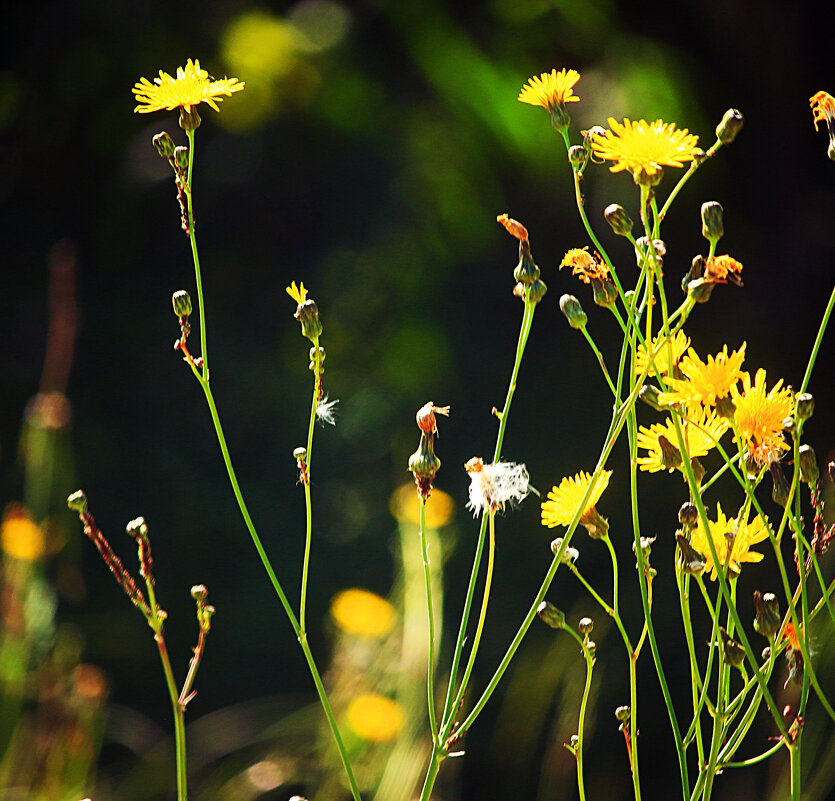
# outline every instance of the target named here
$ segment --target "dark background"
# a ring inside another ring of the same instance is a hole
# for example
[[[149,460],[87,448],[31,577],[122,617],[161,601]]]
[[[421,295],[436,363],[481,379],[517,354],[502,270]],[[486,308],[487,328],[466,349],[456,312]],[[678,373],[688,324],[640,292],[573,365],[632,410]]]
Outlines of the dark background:
[[[827,135],[814,131],[808,98],[820,89],[834,91],[829,33],[812,4],[699,2],[629,4],[596,0],[523,0],[469,4],[435,2],[291,3],[20,3],[5,12],[0,77],[2,288],[0,295],[0,450],[3,501],[20,496],[22,479],[16,443],[22,411],[39,386],[45,350],[49,264],[58,243],[76,254],[78,330],[68,386],[74,471],[55,499],[82,485],[98,521],[128,562],[130,550],[120,533],[125,522],[142,513],[150,524],[161,601],[171,615],[168,638],[177,667],[185,665],[194,632],[189,586],[204,582],[218,611],[190,719],[247,699],[311,693],[310,678],[237,513],[199,387],[170,347],[178,332],[169,301],[174,289],[193,289],[193,274],[170,175],[149,144],[163,128],[182,141],[175,114],[133,115],[133,82],[198,57],[211,74],[246,80],[246,91],[201,114],[194,182],[213,386],[238,474],[257,525],[292,599],[297,597],[305,514],[292,452],[305,438],[309,401],[308,354],[284,286],[303,280],[322,310],[327,392],[340,399],[338,426],[317,432],[314,496],[316,518],[309,613],[314,653],[327,654],[324,618],[336,590],[357,584],[387,595],[394,574],[389,494],[408,477],[405,462],[417,443],[413,412],[428,399],[453,406],[437,447],[444,466],[437,483],[459,502],[458,547],[448,564],[448,627],[455,626],[477,528],[464,509],[467,479],[460,465],[473,454],[489,455],[513,357],[522,306],[510,293],[517,248],[493,219],[504,211],[525,223],[549,292],[538,310],[505,443],[505,458],[527,462],[534,484],[544,491],[564,475],[594,467],[611,408],[586,344],[558,313],[558,296],[567,291],[582,297],[591,331],[614,366],[617,327],[571,276],[555,271],[566,249],[588,244],[577,215],[564,150],[542,110],[515,102],[528,76],[564,66],[580,70],[572,135],[609,117],[673,121],[712,144],[714,125],[729,106],[745,113],[744,131],[691,181],[664,225],[669,296],[695,253],[703,250],[698,207],[713,198],[724,205],[726,235],[718,248],[744,262],[744,288],[719,287],[708,305],[696,308],[687,329],[701,355],[748,341],[746,367],[798,386],[833,282],[835,167],[826,157]],[[85,658],[107,669],[113,701],[168,727],[167,702],[149,634],[66,514],[67,557],[82,567],[59,611],[85,632]],[[550,533],[538,525],[538,505],[532,498],[502,521],[491,615],[474,681],[482,687],[523,616],[547,566]],[[490,709],[470,741],[456,791],[464,798],[536,797],[541,750],[506,766],[489,758]],[[642,667],[645,718],[640,722],[648,796],[676,797],[674,756],[648,653]],[[635,188],[627,176],[598,168],[586,173],[588,215],[628,282],[634,258],[601,220],[602,208],[618,200],[637,218]],[[613,482],[601,505],[619,551],[633,629],[639,626],[628,522],[628,476],[622,447],[615,452]],[[621,744],[605,710],[623,701],[627,673],[613,639],[611,664],[600,674],[606,736],[591,742],[590,764],[627,782]],[[675,477],[652,475],[645,481],[644,531],[659,535],[655,560],[669,566],[682,487]],[[835,374],[830,333],[811,382],[819,410],[807,430],[821,460],[833,450]],[[678,610],[672,594],[657,608],[657,629],[670,632],[670,669],[687,670],[678,641]],[[589,577],[608,585],[607,560],[584,535],[578,541]],[[760,798],[764,771],[716,790]],[[564,579],[548,595],[568,609],[578,597],[577,585]],[[752,567],[749,592],[770,574]],[[675,170],[668,170],[660,196],[673,185]]]

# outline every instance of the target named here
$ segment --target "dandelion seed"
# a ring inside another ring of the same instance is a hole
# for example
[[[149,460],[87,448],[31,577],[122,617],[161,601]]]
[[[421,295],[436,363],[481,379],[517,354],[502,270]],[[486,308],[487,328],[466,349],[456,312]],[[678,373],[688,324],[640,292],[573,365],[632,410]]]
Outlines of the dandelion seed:
[[[467,507],[471,509],[475,518],[485,510],[492,511],[503,510],[506,503],[516,504],[522,501],[532,490],[529,483],[529,474],[525,465],[511,462],[499,462],[485,465],[480,457],[474,457],[465,464],[465,468],[470,475],[469,500]]]
[[[335,415],[336,407],[339,403],[338,399],[328,401],[328,395],[326,394],[319,399],[316,410],[316,418],[324,425],[326,424],[335,425]]]

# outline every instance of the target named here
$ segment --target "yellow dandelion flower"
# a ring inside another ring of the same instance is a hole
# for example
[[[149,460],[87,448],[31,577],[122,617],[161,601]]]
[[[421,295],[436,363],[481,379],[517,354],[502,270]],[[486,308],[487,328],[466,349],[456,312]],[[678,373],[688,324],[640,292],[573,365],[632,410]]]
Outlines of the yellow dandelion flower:
[[[286,287],[286,292],[299,304],[304,303],[307,297],[307,291],[302,281],[297,288],[295,280],[293,281],[290,286]]]
[[[782,379],[778,380],[771,390],[766,392],[766,370],[758,369],[753,385],[749,374],[745,373],[742,378],[742,390],[733,387],[731,392],[735,408],[734,418],[739,435],[745,442],[749,452],[759,467],[767,466],[779,458],[780,452],[789,448],[782,436],[783,420],[792,414],[794,403],[791,389],[782,387]]]
[[[591,283],[593,279],[608,280],[609,272],[608,266],[601,260],[589,253],[586,245],[583,249],[573,248],[567,251],[559,267],[571,266],[573,274],[578,276],[580,280],[587,284]]]
[[[405,720],[404,712],[397,702],[384,696],[374,693],[364,693],[351,701],[347,710],[347,718],[349,725],[354,732],[363,739],[374,742],[385,742],[394,739],[402,727]]]
[[[415,483],[403,484],[390,495],[389,508],[391,513],[399,523],[404,523],[418,525],[420,520],[420,510],[421,500],[415,491]],[[425,514],[425,521],[428,529],[438,529],[448,524],[455,515],[455,505],[451,496],[433,486],[432,495],[426,503]]]
[[[367,637],[384,637],[393,629],[397,616],[395,609],[388,601],[376,594],[360,588],[352,588],[340,592],[332,599],[330,613],[337,626],[347,633]]]
[[[744,374],[740,369],[744,359],[746,342],[738,350],[728,354],[727,345],[723,346],[723,350],[715,356],[707,356],[707,362],[703,362],[692,347],[680,361],[678,366],[685,379],[667,378],[667,382],[673,389],[668,392],[662,392],[659,396],[659,402],[666,404],[695,404],[714,405],[717,400],[726,397]]]
[[[829,130],[833,131],[833,120],[835,120],[835,98],[823,91],[819,91],[810,98],[810,103],[813,113],[813,119],[816,131],[818,128],[818,122],[825,122]]]
[[[171,111],[177,108],[182,108],[191,113],[191,108],[205,102],[215,110],[219,111],[218,103],[222,101],[223,97],[244,89],[245,84],[234,78],[212,79],[206,70],[202,69],[198,60],[187,60],[185,67],[177,67],[176,78],[161,70],[158,77],[152,82],[143,77],[132,89],[138,104],[134,110],[137,113],[147,113],[163,110]]]
[[[704,272],[704,280],[714,283],[726,283],[730,282],[738,286],[742,286],[741,275],[743,267],[741,263],[729,255],[721,255],[709,258],[705,263]]]
[[[706,536],[711,538],[718,559],[723,566],[727,565],[734,573],[739,573],[743,562],[759,562],[764,558],[761,553],[750,550],[752,546],[769,538],[767,528],[759,516],[749,523],[745,513],[745,519],[740,517],[728,519],[723,512],[718,502],[716,522],[709,520],[709,535],[704,529],[700,519],[692,536],[691,545],[706,558],[705,570],[710,572],[710,579],[717,579],[717,569],[712,557]]]
[[[555,68],[549,73],[543,73],[538,77],[531,77],[528,82],[521,90],[517,99],[521,102],[542,107],[552,112],[569,102],[578,102],[580,98],[573,94],[573,88],[580,78],[580,74],[576,70],[563,68],[558,72]]]
[[[704,456],[714,447],[730,426],[729,420],[718,416],[713,410],[708,411],[705,407],[697,405],[680,424],[690,458]],[[678,455],[680,464],[681,456],[677,446],[678,440],[672,418],[668,418],[666,422],[653,424],[649,428],[641,426],[638,432],[637,441],[638,447],[646,449],[648,454],[636,458],[641,470],[652,472],[656,472],[666,469],[671,472],[679,466],[664,452],[670,444]]]
[[[581,501],[591,482],[592,475],[582,471],[572,477],[565,477],[558,486],[556,485],[548,492],[546,501],[541,504],[541,517],[542,525],[552,528],[558,525],[568,526],[580,505]],[[611,471],[602,471],[597,480],[580,517],[580,523],[584,525],[595,522],[598,517],[595,506],[607,486],[611,475]]]
[[[45,552],[45,539],[42,529],[30,519],[28,512],[21,504],[11,504],[4,510],[2,524],[0,524],[0,541],[3,551],[9,556],[22,561],[33,562],[40,558]]]
[[[664,334],[660,333],[649,343],[655,367],[661,375],[666,375],[668,371],[668,361],[666,349],[667,345],[664,341]],[[690,338],[681,329],[668,340],[672,350],[672,359],[674,369],[679,361],[690,345]],[[649,361],[646,349],[643,345],[639,345],[636,353],[634,370],[636,375],[644,375]]]
[[[613,172],[628,170],[635,176],[642,174],[653,177],[665,166],[681,167],[687,162],[691,162],[697,150],[698,136],[689,133],[687,129],[677,130],[674,124],[666,123],[659,119],[651,123],[641,120],[634,122],[626,118],[622,124],[610,117],[608,121],[611,130],[605,130],[591,138],[592,154],[597,158],[614,162],[609,170]]]

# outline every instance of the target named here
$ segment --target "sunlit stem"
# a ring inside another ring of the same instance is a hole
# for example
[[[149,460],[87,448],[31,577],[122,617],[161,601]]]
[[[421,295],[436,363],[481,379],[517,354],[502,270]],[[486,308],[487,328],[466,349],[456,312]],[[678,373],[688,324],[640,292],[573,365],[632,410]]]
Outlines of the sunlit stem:
[[[429,723],[434,745],[438,745],[438,731],[436,723],[434,693],[435,626],[431,582],[430,564],[426,536],[426,496],[421,495],[420,499],[419,522],[420,528],[421,550],[424,571],[425,591],[427,607],[428,635],[427,684],[427,694]],[[492,561],[492,548],[491,550],[491,563]]]

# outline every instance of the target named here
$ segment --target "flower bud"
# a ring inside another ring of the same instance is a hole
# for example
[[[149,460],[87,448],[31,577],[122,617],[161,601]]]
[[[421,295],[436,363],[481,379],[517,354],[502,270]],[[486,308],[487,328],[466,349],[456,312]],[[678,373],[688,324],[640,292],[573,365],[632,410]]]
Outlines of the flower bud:
[[[706,472],[704,467],[696,457],[691,457],[690,463],[692,471],[693,471],[696,484],[700,484],[705,475]]]
[[[714,246],[724,234],[723,215],[723,207],[718,202],[710,201],[702,204],[701,208],[702,230],[702,235]]]
[[[529,240],[524,239],[519,241],[519,262],[513,273],[515,281],[529,285],[538,279],[540,275],[540,270],[534,262],[530,246]]]
[[[744,123],[744,118],[741,112],[735,109],[728,109],[724,114],[716,129],[716,135],[719,141],[725,145],[732,143],[742,128]]]
[[[419,447],[410,457],[408,463],[408,468],[414,475],[419,495],[424,498],[428,497],[435,476],[441,465],[441,460],[434,454],[434,434],[422,432]]]
[[[696,527],[698,520],[698,512],[697,508],[692,502],[688,501],[681,505],[678,514],[678,519],[681,525],[688,529],[692,529]]]
[[[133,538],[146,538],[148,533],[148,528],[143,517],[138,517],[128,523],[126,527],[126,531],[129,536]]]
[[[199,127],[202,121],[198,112],[196,106],[187,107],[183,106],[180,110],[179,124],[182,129],[187,132],[193,132]]]
[[[700,575],[703,571],[706,564],[706,557],[695,549],[686,538],[682,534],[677,532],[675,536],[679,549],[678,554],[679,562],[682,572],[692,575]]]
[[[804,421],[810,418],[814,411],[814,398],[812,394],[807,392],[797,394],[795,401],[795,414],[798,420]]]
[[[735,667],[739,667],[743,664],[745,657],[745,650],[739,643],[732,639],[725,629],[720,626],[719,629],[722,645],[725,661],[729,664]]]
[[[551,123],[555,130],[560,133],[569,127],[571,120],[564,103],[558,103],[549,107]]]
[[[583,145],[574,145],[569,148],[568,153],[568,158],[571,165],[576,169],[585,164],[588,159],[588,151]]]
[[[298,304],[296,312],[294,316],[301,324],[303,335],[315,343],[323,331],[323,327],[319,317],[318,305],[311,299],[306,299]]]
[[[293,452],[293,458],[298,462],[296,463],[301,463],[305,461],[307,456],[307,449],[304,447],[296,447]]]
[[[592,640],[588,640],[586,643],[586,647],[592,657],[594,657],[596,653],[596,642]]]
[[[168,159],[174,156],[175,144],[171,136],[167,132],[163,131],[154,136],[152,141],[155,148],[161,157]]]
[[[325,359],[326,355],[325,348],[319,345],[318,350],[319,359],[320,365]],[[315,346],[310,348],[309,354],[309,358],[311,362],[315,362],[316,357],[317,353],[317,349]]]
[[[800,476],[802,481],[811,487],[818,481],[820,474],[816,459],[815,452],[811,446],[805,444],[800,446],[799,451],[799,460]]]
[[[87,498],[85,493],[81,490],[77,490],[68,496],[67,501],[67,505],[70,510],[76,512],[80,515],[86,513],[87,507]]]
[[[586,636],[592,632],[594,625],[593,620],[588,617],[584,617],[579,620],[578,624],[578,628],[581,634]]]
[[[686,288],[689,297],[696,303],[705,303],[709,301],[713,290],[716,284],[712,281],[709,281],[704,278],[698,278],[687,283]]]
[[[599,306],[610,309],[614,308],[618,296],[615,284],[609,279],[601,280],[597,278],[593,278],[592,283],[594,303]]]
[[[604,216],[615,234],[627,237],[630,235],[634,224],[632,220],[622,206],[618,204],[610,204],[604,211]]]
[[[736,409],[734,401],[730,395],[726,395],[716,399],[716,411],[718,416],[733,422]]]
[[[661,394],[659,389],[655,386],[650,384],[646,384],[641,387],[638,395],[639,399],[657,411],[664,412],[669,411],[669,407],[659,403],[658,398]]]
[[[688,292],[690,283],[702,278],[704,274],[705,262],[706,264],[705,258],[701,255],[697,255],[692,259],[690,268],[682,279],[681,286],[684,292]]]
[[[177,146],[174,150],[174,162],[178,171],[182,173],[186,173],[188,168],[189,154],[189,150],[187,146]]]
[[[658,442],[661,452],[661,460],[665,469],[672,470],[680,467],[683,462],[681,453],[677,447],[671,443],[667,437],[660,433],[658,437]]]
[[[582,307],[581,303],[575,296],[568,294],[564,294],[560,299],[559,303],[561,312],[563,313],[572,328],[581,329],[585,327],[587,323],[587,316]]]
[[[192,302],[189,293],[184,290],[179,290],[173,294],[172,299],[173,308],[175,315],[181,318],[184,317],[188,317],[192,312]]]
[[[559,629],[564,627],[565,623],[565,614],[551,603],[547,601],[543,601],[538,607],[536,613],[544,623],[553,629]]]
[[[542,280],[538,279],[527,287],[527,299],[532,304],[538,304],[547,292],[547,286]]]
[[[196,601],[203,601],[207,598],[208,594],[208,590],[205,586],[201,584],[192,586],[190,593],[191,597]]]
[[[616,708],[615,713],[614,712],[616,718],[620,723],[624,723],[631,718],[631,707],[627,705],[623,705]]]
[[[762,593],[756,589],[753,594],[756,612],[753,624],[755,631],[770,640],[776,634],[780,627],[781,621],[778,598],[772,593]]]
[[[769,466],[769,471],[773,480],[772,497],[775,503],[785,508],[790,492],[790,487],[781,464],[779,461],[773,461]]]
[[[569,546],[563,552],[561,559],[561,564],[572,564],[579,556],[579,552],[576,548]],[[550,545],[550,549],[553,554],[556,555],[562,546],[563,538],[560,537],[553,540]]]

